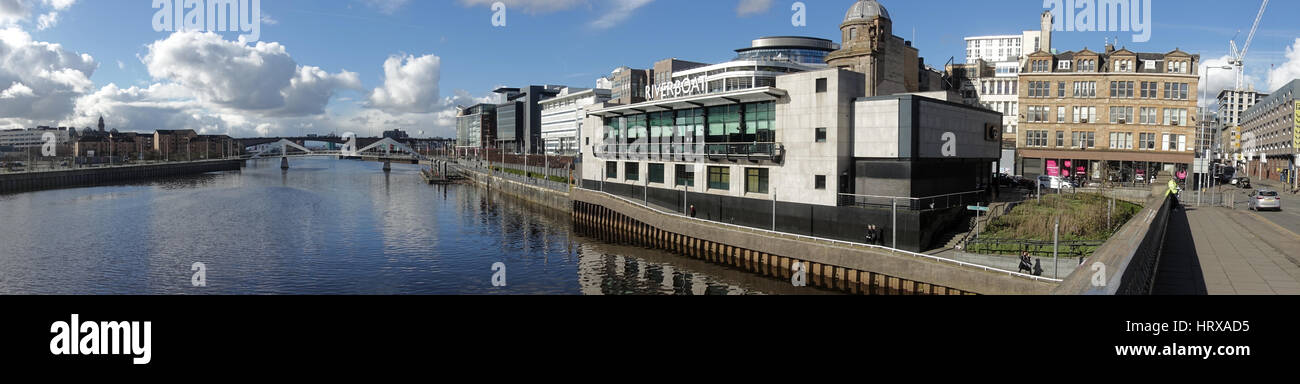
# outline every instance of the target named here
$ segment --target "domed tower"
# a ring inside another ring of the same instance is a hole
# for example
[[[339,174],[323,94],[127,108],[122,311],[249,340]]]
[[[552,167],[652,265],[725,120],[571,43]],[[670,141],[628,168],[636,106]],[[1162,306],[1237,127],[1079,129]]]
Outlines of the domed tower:
[[[841,25],[842,37],[841,49],[827,56],[827,64],[832,67],[845,69],[865,74],[867,83],[865,89],[868,96],[905,92],[912,88],[907,84],[915,84],[917,75],[915,67],[917,51],[900,38],[893,35],[892,28],[892,20],[886,8],[876,0],[857,0],[849,9]],[[914,65],[909,72],[907,65],[909,61]]]

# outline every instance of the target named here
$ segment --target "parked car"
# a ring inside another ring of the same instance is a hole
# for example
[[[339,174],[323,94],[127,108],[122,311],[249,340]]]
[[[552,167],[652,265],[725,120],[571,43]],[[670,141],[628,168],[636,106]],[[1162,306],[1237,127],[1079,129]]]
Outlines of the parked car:
[[[1249,209],[1257,211],[1266,209],[1270,209],[1282,211],[1281,198],[1278,192],[1269,190],[1258,190],[1252,193],[1249,205]]]
[[[1249,189],[1252,187],[1251,183],[1251,179],[1246,177],[1243,177],[1235,179],[1233,184],[1242,189]]]
[[[1058,176],[1054,176],[1040,175],[1038,178],[1038,184],[1041,188],[1048,189],[1069,189],[1074,187],[1070,181]]]

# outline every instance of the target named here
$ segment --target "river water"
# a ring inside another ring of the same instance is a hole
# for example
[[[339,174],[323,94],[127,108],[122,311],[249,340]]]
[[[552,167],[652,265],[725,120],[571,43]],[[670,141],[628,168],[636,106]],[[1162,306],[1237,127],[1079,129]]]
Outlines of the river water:
[[[281,171],[278,159],[249,162],[244,170],[117,185],[0,195],[0,294],[635,294],[664,295],[744,294],[818,294],[823,292],[659,251],[610,244],[575,234],[567,214],[467,185],[428,186],[419,178],[417,165],[394,165],[391,174],[384,174],[379,163],[326,159],[293,159],[290,171]],[[206,286],[194,286],[200,271]]]

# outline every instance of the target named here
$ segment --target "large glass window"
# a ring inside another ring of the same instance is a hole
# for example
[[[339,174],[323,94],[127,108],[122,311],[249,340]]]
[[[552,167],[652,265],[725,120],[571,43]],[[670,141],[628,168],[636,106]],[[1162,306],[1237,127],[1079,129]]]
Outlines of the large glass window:
[[[730,190],[730,169],[727,167],[708,167],[708,188],[712,190]]]
[[[762,102],[762,103],[745,104],[745,128],[746,142],[752,141],[757,142],[775,142],[775,137],[774,129],[775,125],[775,102]]]
[[[680,164],[675,166],[676,186],[682,186],[695,187],[695,177],[694,168],[689,165],[682,165]]]
[[[633,162],[629,162],[624,164],[625,172],[625,181],[639,181],[639,163]]]
[[[746,168],[746,193],[768,194],[769,176],[769,170],[764,168]]]
[[[606,162],[606,178],[611,179],[617,179],[618,175],[618,163],[614,161]]]
[[[710,142],[718,142],[718,143],[739,141],[731,138],[740,134],[741,118],[741,107],[738,105],[728,105],[726,106],[710,107],[708,111],[708,123],[707,140]]]
[[[648,182],[655,183],[664,184],[664,164],[660,163],[652,163],[648,165]]]

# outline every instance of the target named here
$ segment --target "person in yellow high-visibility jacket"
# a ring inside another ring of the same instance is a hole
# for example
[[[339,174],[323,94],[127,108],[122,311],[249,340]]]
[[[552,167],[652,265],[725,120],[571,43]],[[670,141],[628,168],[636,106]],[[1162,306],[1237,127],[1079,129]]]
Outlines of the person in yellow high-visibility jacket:
[[[1166,196],[1173,199],[1174,207],[1177,207],[1179,203],[1178,200],[1178,195],[1180,191],[1179,187],[1175,178],[1171,178],[1168,183],[1168,188]]]

